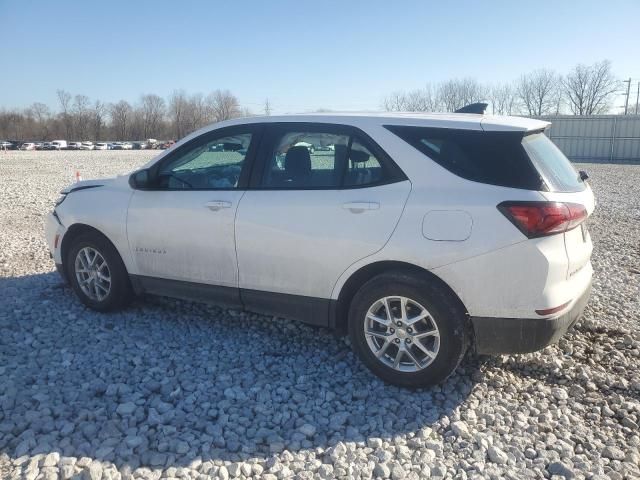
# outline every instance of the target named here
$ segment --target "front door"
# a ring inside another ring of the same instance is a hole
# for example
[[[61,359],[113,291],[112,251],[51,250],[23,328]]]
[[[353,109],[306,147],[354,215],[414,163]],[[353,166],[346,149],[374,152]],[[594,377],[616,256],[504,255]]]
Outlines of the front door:
[[[150,189],[135,191],[128,210],[127,227],[129,245],[136,264],[137,274],[152,285],[157,285],[159,279],[235,288],[239,287],[235,247],[234,220],[238,206],[245,190],[248,166],[256,141],[256,128],[244,126],[205,133],[180,147],[151,168],[152,185]]]

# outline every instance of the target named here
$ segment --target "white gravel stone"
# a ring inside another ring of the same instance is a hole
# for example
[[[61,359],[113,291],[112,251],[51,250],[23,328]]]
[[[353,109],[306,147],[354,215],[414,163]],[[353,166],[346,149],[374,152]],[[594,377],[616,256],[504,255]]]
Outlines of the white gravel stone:
[[[501,465],[507,463],[508,457],[506,453],[499,448],[495,446],[490,446],[488,450],[488,455],[491,462]]]
[[[640,301],[640,207],[637,203],[640,166],[578,165],[589,172],[598,205],[588,224],[594,246],[593,263],[595,272],[592,297],[584,317],[559,343],[534,354],[465,360],[458,371],[442,385],[429,390],[409,391],[385,386],[358,363],[347,344],[328,331],[268,316],[182,301],[151,297],[137,301],[126,311],[102,316],[83,307],[53,271],[43,238],[44,216],[78,169],[85,179],[128,172],[147,162],[156,152],[0,152],[0,353],[0,478],[74,478],[127,479],[256,477],[271,480],[286,478],[533,478],[640,478],[640,436],[636,428],[640,421]]]

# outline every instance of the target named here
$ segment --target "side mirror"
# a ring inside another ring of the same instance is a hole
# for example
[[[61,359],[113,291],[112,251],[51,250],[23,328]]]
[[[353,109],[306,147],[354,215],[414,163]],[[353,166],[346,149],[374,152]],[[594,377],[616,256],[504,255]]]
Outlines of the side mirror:
[[[151,183],[150,178],[149,171],[145,169],[136,172],[132,174],[129,178],[129,184],[133,189],[142,190],[149,188]]]
[[[589,175],[584,170],[580,170],[579,172],[579,176],[580,178],[583,182],[587,180],[589,177]]]

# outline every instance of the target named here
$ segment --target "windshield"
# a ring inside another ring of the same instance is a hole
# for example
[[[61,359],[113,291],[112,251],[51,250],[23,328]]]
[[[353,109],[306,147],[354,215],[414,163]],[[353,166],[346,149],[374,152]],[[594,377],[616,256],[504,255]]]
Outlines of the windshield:
[[[530,159],[547,184],[550,190],[564,192],[573,192],[585,190],[585,185],[578,174],[564,154],[560,150],[551,140],[542,133],[527,135],[522,139],[522,144]]]

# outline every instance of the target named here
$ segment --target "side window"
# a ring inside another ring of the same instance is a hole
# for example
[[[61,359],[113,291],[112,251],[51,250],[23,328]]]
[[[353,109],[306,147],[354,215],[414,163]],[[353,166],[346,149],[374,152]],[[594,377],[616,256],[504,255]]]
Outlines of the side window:
[[[251,142],[252,134],[246,133],[208,139],[204,142],[198,142],[192,147],[181,153],[161,167],[158,175],[160,188],[175,190],[208,189],[232,189],[237,188],[244,161]]]
[[[384,179],[382,166],[379,160],[372,154],[368,148],[361,143],[359,139],[355,138],[352,141],[346,173],[344,181],[344,186],[363,186],[378,183]]]
[[[271,188],[339,188],[346,158],[349,136],[345,134],[314,132],[295,131],[282,133],[275,140],[273,150],[267,158],[261,186]]]

